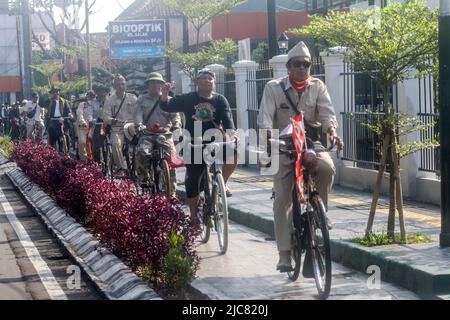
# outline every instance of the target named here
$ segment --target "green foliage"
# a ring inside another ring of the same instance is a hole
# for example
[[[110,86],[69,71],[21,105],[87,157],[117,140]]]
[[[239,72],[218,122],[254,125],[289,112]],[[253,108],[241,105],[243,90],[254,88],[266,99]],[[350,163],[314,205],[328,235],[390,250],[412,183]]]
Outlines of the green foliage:
[[[383,231],[381,234],[370,233],[369,235],[363,238],[354,238],[349,241],[368,247],[387,245],[396,244],[406,244],[427,243],[432,242],[431,238],[426,235],[418,233],[413,233],[408,235],[405,241],[402,241],[400,234],[395,234],[394,238],[389,237],[386,232]]]
[[[427,5],[417,0],[412,0],[405,3],[392,3],[383,8],[375,8],[367,10],[356,10],[349,13],[345,12],[331,12],[326,16],[314,16],[309,26],[288,31],[294,33],[312,37],[321,40],[321,45],[327,48],[337,46],[346,47],[345,55],[353,64],[355,69],[369,75],[382,84],[386,82],[390,84],[410,78],[410,72],[430,72],[433,68],[433,62],[437,61],[438,47],[438,13],[429,9]]]
[[[194,279],[195,269],[193,262],[185,253],[183,249],[183,237],[173,233],[170,238],[170,248],[164,262],[163,270],[164,284],[172,291],[176,293],[183,291],[186,286]]]
[[[163,0],[164,4],[175,9],[188,18],[189,21],[193,24],[194,28],[198,31],[208,22],[214,17],[220,15],[227,13],[230,10],[237,5],[246,1],[247,0],[218,0],[214,1],[206,0]],[[198,44],[198,36],[197,38],[197,46]]]
[[[60,84],[61,89],[61,93],[67,97],[68,97],[69,94],[78,94],[86,92],[87,87],[88,85],[88,81],[87,76],[82,76],[84,77],[76,77],[69,81]]]
[[[382,142],[385,132],[391,128],[397,128],[392,132],[396,142],[401,137],[419,131],[424,131],[436,126],[436,121],[432,121],[428,123],[424,123],[419,116],[411,115],[405,113],[381,114],[370,110],[363,111],[368,115],[369,121],[363,121],[357,120],[353,115],[353,119],[357,121],[361,125],[366,127],[377,135]],[[423,149],[432,149],[440,146],[437,137],[433,137],[429,139],[423,139],[420,141],[414,141],[396,145],[397,154],[402,158]]]
[[[9,136],[5,135],[6,136],[0,136],[0,154],[9,159],[11,155],[14,150],[14,144]]]
[[[49,88],[52,84],[51,79],[56,75],[57,75],[63,70],[64,66],[62,63],[53,63],[49,64],[45,63],[40,63],[42,64],[37,64],[29,65],[31,66],[29,67],[38,72],[47,78]]]
[[[260,42],[259,42],[257,47],[256,49],[252,51],[252,60],[259,63],[266,61],[266,52],[268,49],[268,43],[264,41]]]
[[[210,45],[202,47],[196,52],[183,53],[171,47],[166,47],[166,53],[170,60],[178,64],[183,70],[193,81],[198,70],[209,64],[226,64],[228,56],[234,54],[237,50],[237,45],[232,39],[226,39],[225,40],[211,41]]]

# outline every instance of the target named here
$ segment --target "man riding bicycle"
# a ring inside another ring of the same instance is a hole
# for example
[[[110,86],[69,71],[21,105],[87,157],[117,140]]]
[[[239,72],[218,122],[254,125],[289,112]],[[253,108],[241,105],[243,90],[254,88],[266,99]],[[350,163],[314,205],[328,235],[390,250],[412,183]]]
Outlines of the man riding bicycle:
[[[135,95],[126,92],[127,85],[126,80],[123,76],[119,74],[114,78],[113,85],[115,92],[106,98],[103,110],[104,112],[104,121],[106,125],[111,127],[110,133],[111,139],[113,161],[119,170],[117,176],[122,178],[128,176],[128,167],[123,152],[123,147],[125,142],[124,131],[124,125],[129,122],[133,122],[133,117],[135,110],[135,106],[137,99]]]
[[[282,130],[290,124],[290,119],[295,117],[298,112],[303,112],[305,120],[307,138],[315,143],[320,143],[320,130],[329,134],[330,139],[334,140],[338,146],[342,147],[341,139],[337,136],[336,129],[338,125],[332,103],[325,84],[320,80],[310,76],[311,58],[309,50],[304,43],[300,42],[288,52],[288,61],[286,65],[289,75],[266,83],[258,116],[258,125],[261,130],[266,130],[270,139],[272,129]],[[274,176],[274,190],[275,194],[274,207],[274,220],[276,241],[279,253],[279,261],[276,268],[281,272],[292,271],[291,259],[292,193],[295,181],[294,166],[294,161],[285,154],[276,154],[279,158],[279,167],[277,172]],[[332,160],[328,153],[322,151],[318,156],[317,166],[313,170],[317,189],[327,209],[328,207],[328,193],[331,189],[336,170]]]
[[[73,118],[70,107],[67,101],[60,96],[60,88],[56,86],[52,86],[50,92],[52,96],[49,102],[46,123],[46,127],[48,131],[48,135],[49,139],[48,144],[56,149],[57,142],[60,150],[58,151],[68,153],[69,149],[69,141],[68,134],[71,124],[72,118]]]
[[[182,112],[185,116],[185,128],[190,134],[191,139],[202,138],[204,133],[209,129],[219,129],[220,124],[223,130],[235,130],[235,128],[229,104],[225,97],[215,92],[215,86],[216,80],[214,72],[208,69],[203,69],[198,72],[196,79],[197,91],[174,97],[169,102],[169,92],[172,87],[172,83],[167,83],[163,86],[160,106],[163,111],[170,112]],[[201,179],[206,168],[206,165],[202,158],[202,162],[198,163],[191,162],[186,164],[186,175],[185,184],[187,200],[191,215],[191,219],[196,219],[199,200],[199,195],[201,191]],[[237,160],[236,149],[224,162],[222,172],[225,183],[236,168]],[[201,132],[194,131],[196,124],[200,124]],[[195,133],[203,135],[200,137],[195,136]],[[226,136],[227,139],[234,139],[234,136],[230,137]],[[232,196],[229,191],[227,196]]]
[[[148,172],[147,155],[142,153],[139,146],[145,139],[145,133],[151,131],[156,125],[161,133],[169,133],[181,128],[181,120],[178,113],[170,113],[162,111],[160,107],[160,99],[162,92],[162,87],[167,82],[163,79],[162,75],[156,72],[152,72],[148,76],[145,82],[148,87],[148,93],[140,96],[137,101],[134,117],[134,122],[135,126],[143,125],[147,128],[144,132],[144,136],[138,141],[138,151],[136,155],[136,162],[137,176],[140,182],[144,183],[149,179]],[[170,177],[173,188],[172,189],[174,194],[176,191],[176,176],[175,169],[170,169]],[[168,137],[165,142],[170,146],[172,154],[175,154],[175,145],[173,139]],[[131,137],[135,134],[134,130],[131,130]]]
[[[93,90],[89,90],[86,94],[86,101],[81,102],[78,106],[77,111],[78,135],[78,147],[80,160],[88,161],[87,142],[87,130],[89,126],[92,130],[97,118],[99,117],[99,105],[96,100],[96,95]]]

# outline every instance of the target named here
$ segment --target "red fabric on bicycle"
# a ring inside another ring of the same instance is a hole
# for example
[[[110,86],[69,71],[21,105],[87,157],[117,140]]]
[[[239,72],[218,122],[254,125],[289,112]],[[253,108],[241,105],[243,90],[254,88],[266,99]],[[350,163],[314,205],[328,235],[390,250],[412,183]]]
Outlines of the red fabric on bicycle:
[[[168,164],[170,169],[174,169],[182,167],[185,165],[182,157],[178,156],[177,152],[175,150],[171,150],[170,156],[167,158]]]
[[[86,145],[87,157],[88,161],[93,161],[93,148],[92,141],[90,137],[90,131],[92,130],[89,126],[86,130],[86,134],[87,136],[86,141]]]
[[[292,120],[293,129],[292,134],[293,141],[295,148],[297,152],[296,167],[296,182],[298,190],[298,197],[299,203],[305,204],[303,185],[302,157],[305,146],[306,141],[305,130],[303,124],[302,118],[302,114],[298,114],[296,118]]]

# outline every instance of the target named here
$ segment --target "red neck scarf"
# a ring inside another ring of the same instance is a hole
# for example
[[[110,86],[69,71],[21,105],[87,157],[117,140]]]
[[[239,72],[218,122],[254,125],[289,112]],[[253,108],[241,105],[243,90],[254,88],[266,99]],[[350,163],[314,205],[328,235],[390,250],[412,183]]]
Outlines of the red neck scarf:
[[[289,79],[291,84],[295,90],[299,93],[303,93],[305,90],[307,85],[308,85],[310,77],[309,79],[309,77],[306,79],[302,81],[296,80],[294,77],[293,73],[289,73]]]

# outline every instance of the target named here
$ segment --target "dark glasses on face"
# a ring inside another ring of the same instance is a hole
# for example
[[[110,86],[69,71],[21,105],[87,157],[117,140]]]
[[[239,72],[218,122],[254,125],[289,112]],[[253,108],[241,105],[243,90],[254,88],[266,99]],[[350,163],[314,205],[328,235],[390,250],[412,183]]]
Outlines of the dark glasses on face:
[[[311,62],[305,61],[291,61],[290,64],[294,67],[299,68],[303,66],[305,68],[309,68],[311,66]]]

